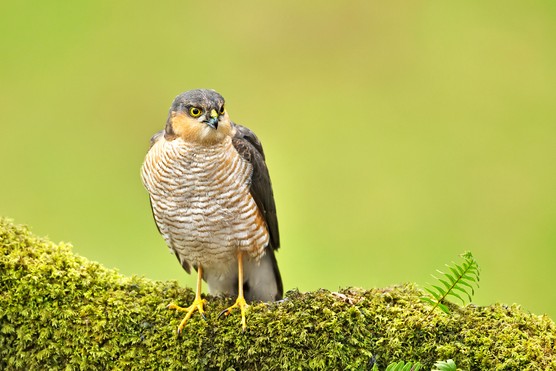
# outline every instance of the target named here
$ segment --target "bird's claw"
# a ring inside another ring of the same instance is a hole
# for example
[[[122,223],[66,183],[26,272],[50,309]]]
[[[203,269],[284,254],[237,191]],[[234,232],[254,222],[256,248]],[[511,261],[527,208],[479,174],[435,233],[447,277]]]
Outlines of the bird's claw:
[[[238,297],[235,303],[231,306],[225,309],[219,314],[218,318],[221,318],[222,316],[226,316],[226,317],[231,314],[234,308],[240,308],[241,318],[242,330],[245,331],[246,329],[246,310],[249,306],[246,302],[246,300],[242,297]]]
[[[203,305],[206,304],[206,300],[201,298],[197,297],[192,304],[188,307],[181,307],[177,305],[172,303],[167,306],[167,309],[174,309],[177,311],[182,311],[186,312],[186,315],[180,323],[178,327],[177,333],[180,334],[185,326],[187,322],[191,317],[193,313],[197,310],[205,321],[206,319],[206,315],[205,317]]]

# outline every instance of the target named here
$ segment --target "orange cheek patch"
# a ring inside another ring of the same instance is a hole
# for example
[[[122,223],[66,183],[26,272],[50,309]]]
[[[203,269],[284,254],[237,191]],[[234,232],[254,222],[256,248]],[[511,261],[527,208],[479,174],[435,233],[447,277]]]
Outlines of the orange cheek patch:
[[[185,114],[181,113],[172,112],[171,116],[171,122],[172,128],[174,132],[177,136],[182,137],[184,140],[193,141],[200,136],[200,132],[201,128],[196,122],[192,122],[192,119]]]
[[[205,145],[211,145],[222,142],[227,137],[233,135],[230,121],[226,115],[220,122],[217,130],[209,129],[207,125],[201,123],[196,119],[192,118],[184,113],[172,112],[170,118],[172,129],[176,136],[182,138],[184,141],[198,143]]]

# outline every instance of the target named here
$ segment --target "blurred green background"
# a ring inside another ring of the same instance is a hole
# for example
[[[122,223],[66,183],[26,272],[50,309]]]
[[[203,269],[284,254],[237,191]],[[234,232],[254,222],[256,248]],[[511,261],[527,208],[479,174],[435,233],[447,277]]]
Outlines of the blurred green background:
[[[186,275],[157,232],[139,174],[150,136],[164,126],[169,106],[179,92],[200,87],[217,89],[225,98],[232,119],[253,129],[263,141],[275,191],[282,241],[278,257],[286,289],[313,290],[322,287],[334,290],[344,286],[377,287],[410,281],[425,285],[434,271],[470,249],[482,268],[481,286],[473,302],[480,304],[519,302],[526,310],[556,317],[555,275],[556,269],[556,4],[552,1],[497,1],[493,2],[391,1],[302,2],[289,0],[274,3],[173,1],[154,4],[146,1],[4,2],[0,5],[0,162],[0,214],[31,226],[34,233],[73,243],[77,253],[127,274],[138,274],[154,279],[174,279],[193,287],[194,277]]]

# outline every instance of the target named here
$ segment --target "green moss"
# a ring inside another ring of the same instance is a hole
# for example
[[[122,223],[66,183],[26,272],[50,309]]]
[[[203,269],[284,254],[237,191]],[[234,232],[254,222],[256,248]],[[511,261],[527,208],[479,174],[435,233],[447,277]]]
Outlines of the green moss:
[[[231,299],[208,297],[207,322],[196,314],[179,337],[175,331],[182,315],[164,308],[171,301],[185,305],[194,299],[192,290],[178,287],[177,282],[160,282],[138,277],[127,277],[73,254],[69,245],[53,243],[33,235],[25,228],[0,218],[0,369],[65,369],[69,370],[108,369],[295,369],[368,369],[375,359],[381,369],[394,360],[419,361],[429,370],[436,360],[454,359],[460,369],[519,370],[556,370],[556,325],[547,317],[530,314],[515,306],[494,305],[486,307],[467,306],[452,311],[450,315],[437,311],[424,320],[429,308],[418,299],[422,292],[410,284],[383,289],[346,289],[337,294],[322,290],[306,293],[290,291],[281,303],[252,305],[248,313],[248,330],[242,333],[238,314],[222,320],[216,318],[220,310],[231,304]]]

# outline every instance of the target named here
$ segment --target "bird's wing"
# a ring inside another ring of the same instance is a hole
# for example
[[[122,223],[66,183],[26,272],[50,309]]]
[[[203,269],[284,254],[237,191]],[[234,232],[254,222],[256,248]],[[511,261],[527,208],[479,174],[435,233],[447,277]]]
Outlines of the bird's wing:
[[[149,152],[150,150],[157,141],[161,138],[164,133],[164,130],[160,130],[162,131],[159,131],[154,134],[153,135],[150,140]],[[153,206],[152,198],[149,194],[149,198],[151,210],[155,224],[159,233],[162,234],[159,226],[156,220],[155,214]],[[148,154],[147,157],[148,159]]]
[[[151,137],[150,141],[150,145],[149,150],[164,134],[165,129],[164,131],[164,129],[157,132]]]
[[[274,250],[279,248],[280,242],[276,209],[271,182],[262,146],[255,134],[247,128],[234,123],[233,124],[237,131],[235,135],[232,139],[232,143],[239,154],[253,166],[253,173],[251,179],[250,192],[263,216],[269,231],[270,239],[270,245]]]

